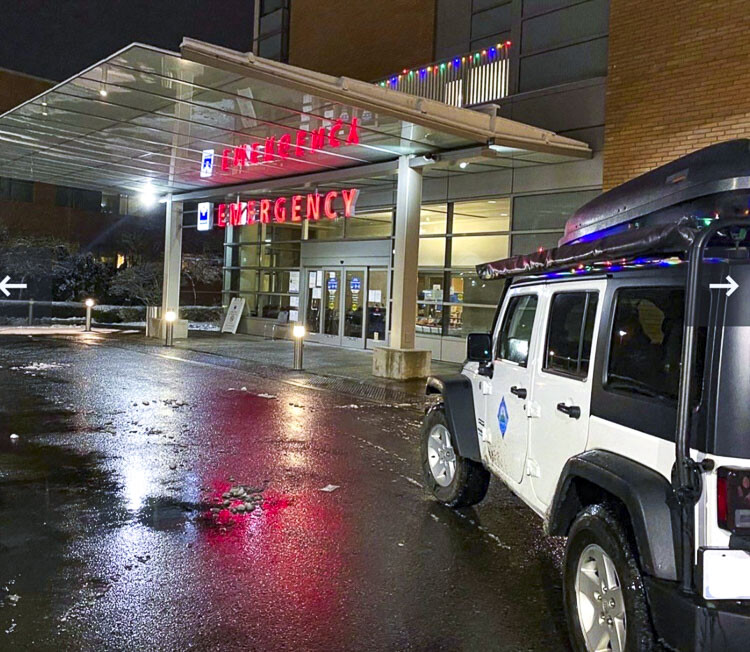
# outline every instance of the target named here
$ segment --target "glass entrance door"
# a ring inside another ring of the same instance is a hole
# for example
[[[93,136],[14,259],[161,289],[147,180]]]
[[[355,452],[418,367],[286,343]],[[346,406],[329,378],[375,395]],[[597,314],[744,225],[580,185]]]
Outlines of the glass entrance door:
[[[320,325],[322,317],[322,270],[307,270],[306,284],[305,325],[308,334],[312,335],[319,334],[321,329]]]
[[[323,298],[322,325],[321,333],[324,342],[334,344],[341,344],[341,297],[342,293],[341,282],[341,278],[342,274],[340,270],[335,270],[325,269],[323,276],[323,281],[322,294]]]
[[[355,348],[362,348],[387,344],[388,273],[386,268],[343,267],[337,268],[305,269],[306,282],[305,295],[305,324],[308,335],[312,341]]]
[[[344,272],[345,284],[343,295],[344,304],[343,313],[343,334],[342,345],[360,348],[364,348],[364,321],[365,310],[364,306],[366,287],[366,270],[362,268],[345,268]]]
[[[388,315],[388,271],[384,268],[371,268],[368,272],[368,281],[366,301],[366,340],[368,349],[378,345],[387,345]]]

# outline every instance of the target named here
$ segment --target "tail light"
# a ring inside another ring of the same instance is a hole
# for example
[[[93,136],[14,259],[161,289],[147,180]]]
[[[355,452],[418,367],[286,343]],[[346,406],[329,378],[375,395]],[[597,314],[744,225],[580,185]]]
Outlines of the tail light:
[[[725,467],[719,467],[717,478],[717,518],[719,527],[737,534],[750,534],[750,470]]]

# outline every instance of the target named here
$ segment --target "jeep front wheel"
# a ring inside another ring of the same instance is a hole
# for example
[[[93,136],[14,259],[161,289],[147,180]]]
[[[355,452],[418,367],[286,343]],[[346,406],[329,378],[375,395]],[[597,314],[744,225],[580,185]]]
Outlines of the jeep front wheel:
[[[592,652],[611,650],[615,652],[630,652],[653,649],[654,639],[639,567],[626,528],[611,507],[599,504],[587,507],[577,517],[570,530],[565,553],[564,570],[564,599],[569,632],[574,649]]]
[[[424,484],[431,494],[441,502],[451,507],[463,507],[479,503],[486,494],[489,483],[490,474],[481,464],[463,457],[459,454],[455,445],[455,437],[451,430],[446,418],[443,405],[431,409],[423,420],[421,435],[421,459]]]

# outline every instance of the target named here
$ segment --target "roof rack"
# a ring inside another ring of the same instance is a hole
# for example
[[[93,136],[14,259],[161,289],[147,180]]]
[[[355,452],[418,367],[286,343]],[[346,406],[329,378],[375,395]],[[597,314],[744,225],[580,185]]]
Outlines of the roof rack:
[[[720,217],[747,216],[750,212],[750,139],[738,139],[704,148],[638,177],[599,196],[582,207],[567,221],[564,234],[558,247],[478,265],[477,270],[480,277],[486,280],[524,274],[537,274],[593,265],[605,265],[615,260],[633,260],[645,257],[661,260],[674,256],[684,256],[700,231]]]

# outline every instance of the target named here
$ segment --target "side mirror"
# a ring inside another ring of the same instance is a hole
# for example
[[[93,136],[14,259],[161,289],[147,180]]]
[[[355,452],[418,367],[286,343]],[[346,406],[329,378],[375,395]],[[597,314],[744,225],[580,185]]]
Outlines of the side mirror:
[[[492,361],[492,339],[490,335],[486,333],[473,333],[468,335],[467,342],[467,360],[475,362],[486,363]]]

